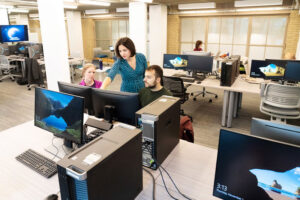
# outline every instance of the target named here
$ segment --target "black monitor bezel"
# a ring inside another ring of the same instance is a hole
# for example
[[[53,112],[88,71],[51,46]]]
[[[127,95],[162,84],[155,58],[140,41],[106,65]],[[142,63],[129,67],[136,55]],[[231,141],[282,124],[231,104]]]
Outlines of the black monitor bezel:
[[[92,98],[94,113],[95,116],[99,118],[103,118],[104,116],[104,106],[106,106],[105,103],[101,103],[104,101],[107,101],[102,99],[104,98],[103,96],[111,95],[112,96],[123,96],[124,98],[128,97],[129,100],[127,101],[131,101],[132,99],[136,99],[136,104],[133,103],[135,102],[129,102],[131,103],[127,106],[136,106],[136,109],[134,113],[133,112],[129,123],[128,118],[125,121],[124,118],[120,119],[120,116],[117,116],[117,121],[120,122],[126,123],[131,125],[135,125],[135,112],[139,110],[141,107],[139,99],[138,93],[131,93],[127,92],[115,91],[99,89],[92,88]],[[123,109],[127,109],[124,107],[120,106],[122,110]],[[117,110],[118,113],[116,115],[119,113],[123,113],[118,111]],[[100,106],[101,108],[101,109],[99,108]]]
[[[36,105],[36,94],[35,92],[35,97],[34,114],[34,126],[35,126],[51,133],[55,136],[61,138],[63,138],[65,140],[70,141],[77,144],[84,144],[84,137],[85,139],[84,128],[83,124],[84,122],[84,115],[82,111],[82,113],[81,122],[82,120],[81,129],[81,135],[79,140],[70,137],[66,137],[63,135],[51,132],[36,125]],[[71,96],[82,99],[83,104],[82,102],[81,109],[83,112],[84,108],[84,98],[79,96],[69,94],[61,92],[59,92],[52,90],[47,89],[39,87],[36,87],[35,90],[38,89],[43,90],[47,90],[53,92],[62,94],[66,95]]]

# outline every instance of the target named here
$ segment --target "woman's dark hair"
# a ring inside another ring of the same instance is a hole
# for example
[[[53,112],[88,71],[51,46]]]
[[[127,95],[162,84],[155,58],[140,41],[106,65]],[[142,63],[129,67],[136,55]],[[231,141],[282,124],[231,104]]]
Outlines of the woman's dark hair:
[[[126,48],[130,50],[131,54],[131,58],[132,57],[136,54],[135,46],[133,42],[130,38],[126,37],[122,37],[124,38],[120,38],[117,42],[115,46],[115,52],[118,58],[122,58],[119,52],[119,48],[117,48],[121,45],[125,46]]]
[[[195,46],[196,49],[199,49],[200,45],[202,45],[203,42],[201,40],[197,40]]]
[[[160,78],[160,82],[162,86],[163,84],[163,71],[161,67],[157,65],[152,65],[148,67],[147,66],[146,71],[152,71],[152,69],[155,73],[155,78]]]

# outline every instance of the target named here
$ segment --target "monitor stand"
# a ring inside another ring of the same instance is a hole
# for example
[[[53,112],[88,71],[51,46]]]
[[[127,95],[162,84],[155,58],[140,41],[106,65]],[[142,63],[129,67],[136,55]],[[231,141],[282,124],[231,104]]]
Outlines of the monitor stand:
[[[72,147],[72,142],[69,141],[64,139],[63,141],[61,138],[54,138],[53,140],[53,144],[45,148],[45,152],[46,151],[50,153],[54,156],[59,157],[57,158],[61,159],[65,156],[71,153],[74,149],[72,148],[70,148],[70,142]]]

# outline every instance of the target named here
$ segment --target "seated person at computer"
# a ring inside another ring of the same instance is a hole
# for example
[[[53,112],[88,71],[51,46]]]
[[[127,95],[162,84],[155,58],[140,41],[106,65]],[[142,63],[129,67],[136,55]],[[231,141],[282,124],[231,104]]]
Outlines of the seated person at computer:
[[[203,43],[201,40],[197,40],[195,46],[194,50],[192,51],[203,51],[203,49],[201,47]]]
[[[122,81],[120,90],[124,92],[128,92],[137,93],[140,89],[145,87],[143,81],[145,70],[147,67],[147,61],[144,55],[140,53],[136,53],[135,45],[131,39],[127,37],[123,37],[125,38],[120,38],[116,44],[115,48],[115,52],[118,58],[112,67],[107,77],[104,80],[101,89],[106,89],[111,83],[115,77],[117,73],[121,73]]]
[[[95,88],[100,88],[103,82],[95,80],[94,78],[96,70],[96,68],[94,64],[88,63],[83,67],[82,74],[82,81],[78,84],[85,86],[87,86]]]
[[[142,108],[158,98],[164,95],[172,96],[172,93],[163,87],[162,84],[163,71],[160,66],[156,65],[151,65],[146,69],[145,74],[144,82],[145,84],[145,88],[142,88],[139,92],[139,97]]]

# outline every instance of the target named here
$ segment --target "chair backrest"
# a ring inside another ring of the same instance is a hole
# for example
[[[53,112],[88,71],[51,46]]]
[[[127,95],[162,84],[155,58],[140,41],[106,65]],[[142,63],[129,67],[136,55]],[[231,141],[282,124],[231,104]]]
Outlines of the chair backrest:
[[[300,87],[287,85],[283,85],[279,84],[270,83],[266,85],[263,96],[262,101],[262,102],[270,105],[273,106],[284,108],[299,108],[300,104]]]
[[[163,86],[168,90],[171,92],[172,92],[173,96],[181,98],[180,99],[182,104],[185,100],[185,98],[186,92],[185,94],[186,89],[184,87],[183,80],[181,78],[177,77],[168,77],[164,76],[163,79]]]
[[[8,67],[9,66],[9,62],[6,56],[2,55],[0,55],[0,65],[3,67]]]

